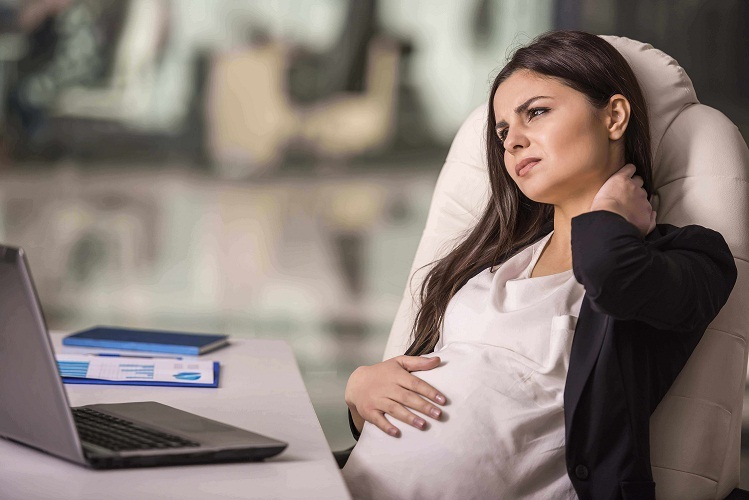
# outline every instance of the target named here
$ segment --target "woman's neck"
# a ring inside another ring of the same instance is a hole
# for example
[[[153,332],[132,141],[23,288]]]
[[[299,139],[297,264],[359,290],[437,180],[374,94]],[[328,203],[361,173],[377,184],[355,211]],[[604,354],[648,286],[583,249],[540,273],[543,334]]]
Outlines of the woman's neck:
[[[571,269],[572,263],[571,230],[571,220],[578,215],[587,212],[591,202],[588,200],[583,200],[582,202],[572,206],[560,207],[555,205],[554,216],[554,224],[553,233],[544,253],[548,250],[550,259],[560,265],[567,263]]]

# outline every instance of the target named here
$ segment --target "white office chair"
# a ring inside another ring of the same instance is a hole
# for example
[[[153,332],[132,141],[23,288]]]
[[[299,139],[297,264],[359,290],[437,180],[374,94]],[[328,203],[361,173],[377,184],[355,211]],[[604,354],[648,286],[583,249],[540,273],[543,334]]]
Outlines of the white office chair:
[[[749,324],[749,151],[736,126],[720,112],[699,103],[690,79],[674,59],[647,44],[621,37],[604,36],[627,60],[636,74],[648,104],[652,142],[654,195],[652,201],[659,222],[679,226],[697,224],[717,230],[724,236],[736,260],[738,279],[728,302],[711,324],[684,369],[651,417],[651,460],[658,498],[690,499],[725,498],[738,486],[743,397],[746,377]],[[459,236],[476,222],[488,199],[489,189],[485,150],[486,105],[482,104],[464,122],[454,140],[436,186],[426,226],[413,263],[411,273],[448,252]],[[383,360],[404,354],[409,344],[410,329],[415,311],[413,297],[424,274],[423,270],[405,292],[388,340]],[[731,498],[746,494],[737,489]]]

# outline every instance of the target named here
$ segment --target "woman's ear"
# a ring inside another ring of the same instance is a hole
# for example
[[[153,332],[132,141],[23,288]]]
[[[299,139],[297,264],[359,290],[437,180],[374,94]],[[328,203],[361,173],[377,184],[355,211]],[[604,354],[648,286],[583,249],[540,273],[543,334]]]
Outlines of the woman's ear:
[[[614,94],[609,100],[609,102],[605,109],[605,121],[608,131],[610,140],[614,141],[619,139],[623,136],[628,124],[630,115],[630,105],[628,100],[621,94]]]

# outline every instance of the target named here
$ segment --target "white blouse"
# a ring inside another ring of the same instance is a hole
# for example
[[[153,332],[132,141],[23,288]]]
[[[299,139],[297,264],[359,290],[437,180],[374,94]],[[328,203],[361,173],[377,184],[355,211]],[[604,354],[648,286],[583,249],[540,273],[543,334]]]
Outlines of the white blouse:
[[[424,357],[440,356],[441,362],[437,368],[412,373],[437,389],[448,398],[439,421],[413,410],[428,422],[424,431],[384,414],[401,432],[400,437],[394,438],[367,422],[342,472],[353,498],[399,499],[470,498],[577,498],[566,473],[563,404],[563,396],[571,345],[584,291],[570,270],[553,275],[531,278],[530,273],[554,231],[505,261],[494,273],[487,269],[468,281],[448,303],[442,334],[434,352]]]

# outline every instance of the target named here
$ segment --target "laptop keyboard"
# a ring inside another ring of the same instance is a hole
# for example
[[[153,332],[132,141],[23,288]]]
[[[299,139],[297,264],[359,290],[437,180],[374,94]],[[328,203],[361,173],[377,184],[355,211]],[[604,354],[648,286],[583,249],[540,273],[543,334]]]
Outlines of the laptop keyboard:
[[[166,433],[140,426],[132,422],[105,414],[89,408],[72,408],[75,423],[81,440],[114,451],[179,448],[199,446],[199,443]]]

